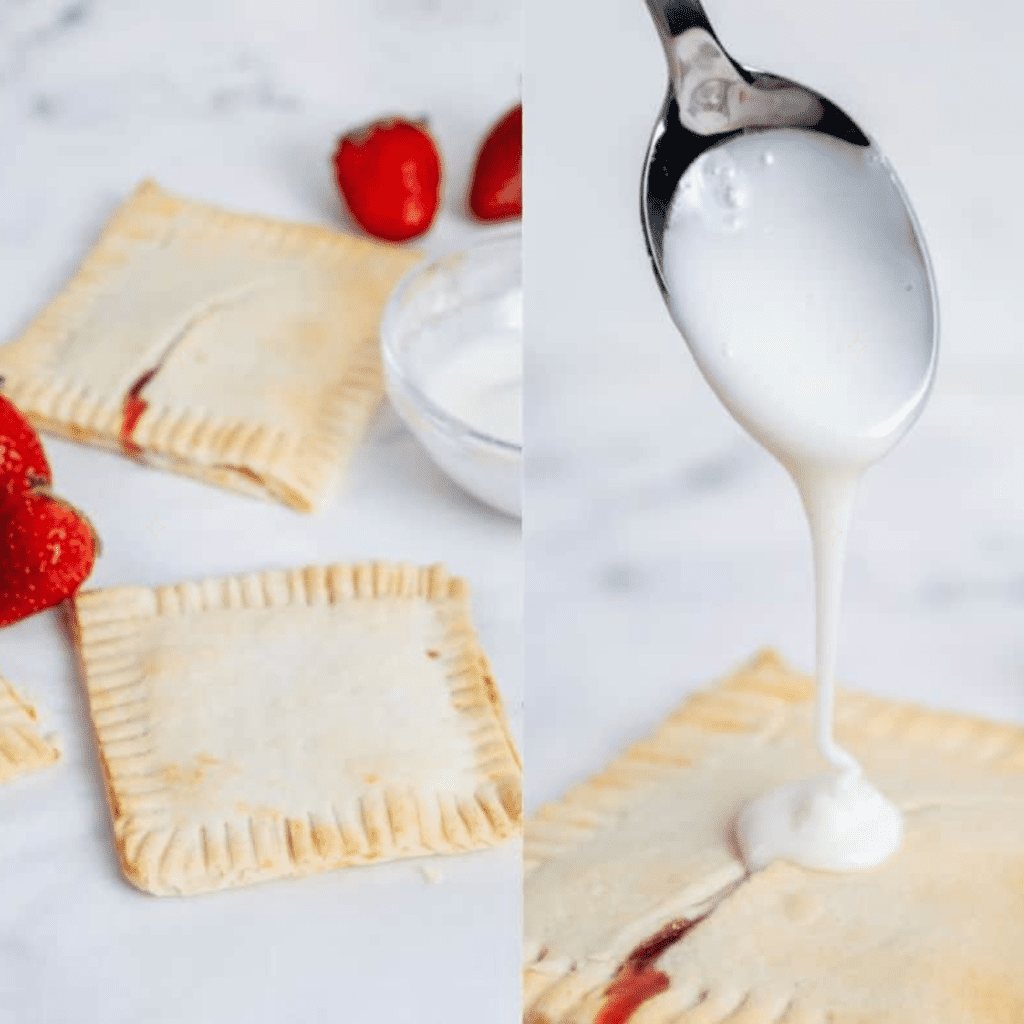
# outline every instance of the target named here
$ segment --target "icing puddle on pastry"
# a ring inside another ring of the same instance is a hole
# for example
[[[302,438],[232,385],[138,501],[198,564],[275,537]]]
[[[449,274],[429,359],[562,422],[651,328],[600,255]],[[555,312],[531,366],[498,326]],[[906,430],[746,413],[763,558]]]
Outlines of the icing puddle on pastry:
[[[927,264],[894,174],[874,148],[865,149],[816,133],[788,130],[738,135],[695,160],[682,179],[670,213],[664,241],[664,266],[672,313],[708,383],[740,424],[785,466],[797,485],[811,528],[816,582],[817,744],[831,772],[772,791],[743,810],[737,824],[737,841],[748,868],[755,869],[781,857],[812,868],[842,871],[878,865],[897,850],[903,837],[900,813],[865,779],[857,761],[833,741],[832,728],[838,611],[846,541],[857,483],[862,472],[891,449],[919,416],[929,391],[935,360],[935,314],[930,296]]]
[[[751,873],[738,860],[728,825],[739,805],[762,788],[811,774],[816,755],[806,735],[814,717],[814,682],[791,669],[767,650],[715,685],[694,694],[592,777],[536,811],[527,825],[524,853],[524,1003],[526,1024],[884,1024],[1024,1021],[1024,978],[1019,969],[1019,949],[1024,931],[1024,861],[1019,838],[1024,779],[1024,729],[921,708],[850,691],[837,704],[837,726],[878,783],[906,815],[906,837],[899,855],[874,872],[812,871],[781,862]]]

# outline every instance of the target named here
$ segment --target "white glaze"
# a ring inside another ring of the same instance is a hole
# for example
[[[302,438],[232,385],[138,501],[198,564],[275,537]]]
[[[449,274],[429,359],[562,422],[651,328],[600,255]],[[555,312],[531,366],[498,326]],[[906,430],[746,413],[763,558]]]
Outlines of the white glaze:
[[[458,346],[446,360],[431,370],[423,383],[423,389],[428,398],[479,433],[515,444],[522,444],[522,334],[519,330],[507,329],[477,337]]]
[[[777,859],[791,860],[813,869],[839,871],[859,870],[881,863],[897,851],[904,835],[901,812],[858,772],[844,772],[794,782],[771,791],[745,807],[739,817],[736,828],[737,840],[748,868],[757,871]]]
[[[395,408],[439,468],[469,493],[489,505],[514,517],[522,514],[522,378],[523,326],[522,250],[519,231],[503,229],[467,249],[417,267],[392,294],[382,320],[381,332],[386,391]]]
[[[750,867],[781,857],[812,867],[844,870],[879,863],[898,848],[902,831],[898,812],[863,779],[858,761],[834,742],[832,730],[838,613],[845,548],[855,491],[861,473],[895,444],[921,411],[931,382],[934,324],[926,265],[893,175],[877,153],[797,129],[740,136],[705,154],[687,170],[674,200],[664,240],[664,267],[673,315],[707,381],[736,419],[788,469],[798,487],[810,524],[815,566],[817,617],[817,743],[835,773],[767,794],[744,812],[737,838]]]

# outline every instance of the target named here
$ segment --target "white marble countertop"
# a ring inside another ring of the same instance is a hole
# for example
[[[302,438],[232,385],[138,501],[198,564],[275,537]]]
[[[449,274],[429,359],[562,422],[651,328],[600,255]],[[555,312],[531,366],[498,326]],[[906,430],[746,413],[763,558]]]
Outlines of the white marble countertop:
[[[662,53],[643,3],[592,0],[585,13],[527,0],[527,26],[545,15],[547,29],[527,36],[527,422],[527,807],[532,810],[592,773],[659,722],[686,694],[728,672],[764,645],[776,646],[799,668],[813,668],[813,604],[809,537],[795,489],[780,467],[733,422],[703,382],[671,321],[652,276],[639,225],[638,190],[642,158],[666,86]],[[709,15],[725,45],[740,59],[809,83],[837,101],[881,141],[906,185],[923,224],[938,275],[944,329],[939,377],[933,400],[907,438],[864,479],[850,538],[840,651],[840,676],[849,686],[1024,723],[1024,350],[1019,341],[1024,311],[1019,240],[1024,232],[1024,194],[1012,183],[1024,168],[1024,149],[1001,115],[1016,94],[1015,48],[1024,28],[1022,8],[1007,4],[971,7],[829,0],[707,0]]]
[[[483,133],[520,94],[521,25],[515,5],[460,0],[269,4],[224,0],[137,4],[122,0],[24,0],[0,5],[0,337],[12,337],[64,281],[116,205],[139,179],[151,175],[172,190],[234,208],[345,227],[328,166],[335,139],[344,129],[385,113],[428,114],[446,160],[446,207],[421,248],[435,253],[480,233],[461,213],[473,156]],[[185,900],[147,898],[120,879],[100,776],[71,650],[52,612],[0,632],[0,671],[31,695],[65,746],[62,764],[0,789],[0,1024],[185,1024],[245,1024],[339,1020],[509,1022],[518,1020],[519,846],[436,862],[441,881],[430,885],[416,861],[345,871]],[[521,548],[518,524],[467,499],[437,471],[390,411],[384,410],[354,462],[346,487],[323,517],[312,518],[142,468],[104,453],[45,439],[58,489],[92,516],[106,544],[89,585],[154,584],[250,569],[372,557],[446,562],[473,584],[475,616],[519,736],[522,728]]]

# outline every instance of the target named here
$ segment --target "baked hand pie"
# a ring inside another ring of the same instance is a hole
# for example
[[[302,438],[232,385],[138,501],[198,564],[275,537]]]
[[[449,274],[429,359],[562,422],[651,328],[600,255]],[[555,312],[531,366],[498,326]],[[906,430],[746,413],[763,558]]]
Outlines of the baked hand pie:
[[[51,741],[40,734],[38,727],[38,713],[4,678],[0,677],[0,785],[20,776],[43,768],[60,760],[60,751]]]
[[[114,836],[125,876],[141,889],[159,895],[197,893],[266,879],[430,854],[453,853],[493,846],[519,833],[521,818],[520,765],[493,676],[469,618],[467,586],[441,568],[368,563],[273,571],[159,588],[125,587],[81,593],[75,600],[76,634],[113,820]]]
[[[733,846],[732,823],[743,803],[771,788],[819,769],[812,739],[813,682],[790,671],[775,654],[765,653],[717,687],[692,697],[653,734],[560,801],[542,809],[526,827],[525,1004],[529,1024],[932,1024],[1019,1024],[1024,1014],[1024,733],[1024,729],[843,692],[837,706],[837,736],[863,763],[869,778],[904,811],[905,844],[893,858],[875,869],[844,874],[810,871],[781,861],[748,875]]]
[[[174,196],[149,180],[140,185],[115,214],[71,281],[19,338],[0,348],[0,371],[9,398],[42,430],[132,456],[154,466],[252,495],[277,499],[301,511],[311,511],[325,503],[383,394],[378,348],[378,325],[385,301],[398,277],[419,260],[414,252],[321,228],[232,213]]]

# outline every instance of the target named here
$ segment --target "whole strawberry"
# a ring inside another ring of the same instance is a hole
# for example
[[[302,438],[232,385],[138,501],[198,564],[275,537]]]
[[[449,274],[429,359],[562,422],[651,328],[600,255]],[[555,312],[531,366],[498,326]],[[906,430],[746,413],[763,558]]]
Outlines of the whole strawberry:
[[[50,493],[51,471],[38,436],[17,408],[0,395],[0,592],[0,626],[8,625],[60,603],[73,595],[92,570],[98,547],[98,541],[88,520],[70,505]]]
[[[38,436],[32,427],[16,407],[4,397],[0,395],[0,506],[6,498],[21,494],[34,485],[49,485],[52,481],[51,470]]]
[[[404,241],[426,233],[435,217],[440,202],[441,162],[437,148],[425,125],[398,118],[385,118],[347,133],[339,142],[333,158],[337,183],[350,212],[359,225],[372,236],[389,241]]]
[[[3,560],[0,564],[0,626],[8,625],[56,605],[75,594],[93,568],[96,552],[96,540],[90,525],[74,508],[47,493],[30,491],[7,502],[0,511],[0,550]]]
[[[476,162],[469,199],[470,210],[479,220],[492,221],[519,218],[522,214],[522,104],[511,109],[492,129],[482,144]]]

